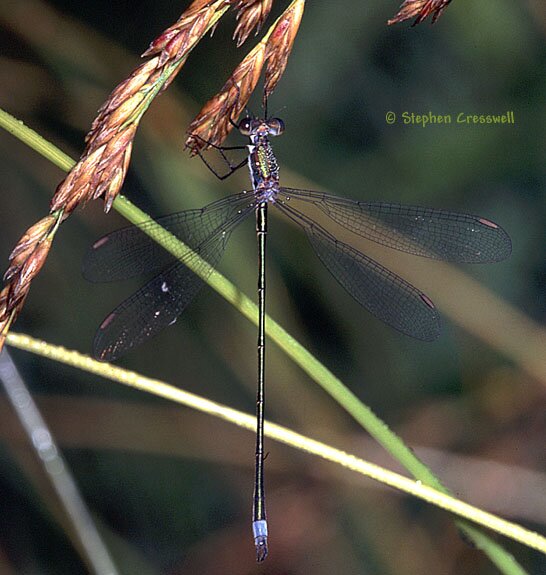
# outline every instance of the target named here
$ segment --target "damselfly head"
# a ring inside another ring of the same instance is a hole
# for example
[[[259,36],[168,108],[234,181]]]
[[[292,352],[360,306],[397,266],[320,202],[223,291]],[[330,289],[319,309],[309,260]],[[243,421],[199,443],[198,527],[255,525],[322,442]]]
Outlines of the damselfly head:
[[[271,118],[266,120],[261,118],[253,118],[249,117],[242,119],[238,126],[240,133],[244,136],[276,136],[281,135],[284,131],[284,122],[279,118]]]

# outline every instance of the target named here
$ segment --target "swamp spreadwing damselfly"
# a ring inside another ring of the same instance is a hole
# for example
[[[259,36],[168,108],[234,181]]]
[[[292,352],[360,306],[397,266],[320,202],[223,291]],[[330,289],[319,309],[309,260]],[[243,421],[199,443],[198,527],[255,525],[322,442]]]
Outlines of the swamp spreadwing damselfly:
[[[314,191],[287,188],[280,185],[278,166],[268,138],[282,134],[285,124],[278,118],[261,119],[248,117],[236,125],[241,134],[249,138],[248,160],[253,190],[244,191],[216,201],[200,209],[187,210],[116,231],[97,241],[87,255],[84,264],[84,277],[95,282],[120,280],[146,273],[155,275],[150,281],[118,306],[100,325],[94,341],[94,355],[102,361],[112,361],[148,339],[175,321],[205,282],[185,265],[195,259],[200,275],[208,275],[218,263],[233,230],[251,214],[255,214],[259,252],[258,273],[258,368],[256,464],[253,517],[253,530],[258,562],[267,556],[267,527],[264,490],[265,310],[267,212],[269,205],[274,206],[304,230],[316,254],[340,284],[366,309],[389,325],[406,334],[421,340],[433,340],[439,335],[440,325],[438,312],[429,297],[377,262],[334,236],[306,212],[311,207],[350,232],[379,244],[411,254],[459,263],[484,263],[504,260],[511,253],[511,241],[505,231],[492,221],[476,216],[438,209],[379,202],[356,201]],[[174,235],[193,250],[181,260],[155,242],[146,232],[160,224],[167,241]]]

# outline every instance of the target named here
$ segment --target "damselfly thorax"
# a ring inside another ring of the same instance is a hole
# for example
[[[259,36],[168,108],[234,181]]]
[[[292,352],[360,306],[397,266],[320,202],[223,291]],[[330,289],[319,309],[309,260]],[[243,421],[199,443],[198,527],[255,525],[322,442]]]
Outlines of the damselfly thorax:
[[[239,131],[250,139],[251,143],[247,146],[248,150],[248,163],[253,189],[259,201],[269,201],[275,198],[279,187],[279,170],[277,161],[268,137],[281,135],[284,131],[284,123],[279,118],[273,118],[269,120],[246,118],[239,125]]]

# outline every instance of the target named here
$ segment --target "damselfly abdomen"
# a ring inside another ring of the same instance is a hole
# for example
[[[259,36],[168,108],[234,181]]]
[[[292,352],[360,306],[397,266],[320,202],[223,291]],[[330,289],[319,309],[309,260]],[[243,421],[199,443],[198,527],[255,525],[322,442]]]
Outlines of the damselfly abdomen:
[[[251,214],[255,214],[259,250],[258,267],[258,366],[256,463],[253,518],[253,529],[258,561],[262,561],[267,555],[267,528],[264,491],[264,450],[265,328],[266,244],[268,206],[274,206],[304,230],[316,254],[337,280],[359,303],[378,318],[403,333],[422,340],[434,340],[440,333],[439,315],[430,298],[403,279],[368,256],[333,235],[309,213],[318,210],[329,220],[356,235],[391,248],[419,256],[460,263],[482,263],[500,261],[511,253],[511,239],[500,226],[485,218],[439,209],[380,202],[356,201],[318,192],[284,187],[279,184],[279,170],[269,139],[284,132],[283,122],[278,119],[245,118],[238,126],[240,133],[249,138],[248,161],[253,189],[221,199],[203,208],[185,211],[113,232],[96,242],[84,261],[84,275],[92,281],[111,281],[146,273],[156,274],[149,282],[117,307],[101,324],[94,341],[94,356],[105,361],[112,361],[148,339],[175,321],[199,290],[220,259],[232,231]],[[179,239],[192,250],[181,251]],[[155,241],[161,239],[162,247]]]

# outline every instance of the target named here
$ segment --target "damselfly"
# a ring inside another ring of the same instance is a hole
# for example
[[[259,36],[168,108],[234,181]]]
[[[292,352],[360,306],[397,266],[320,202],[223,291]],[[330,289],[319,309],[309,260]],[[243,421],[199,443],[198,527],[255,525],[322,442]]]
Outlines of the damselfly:
[[[315,252],[339,283],[366,309],[389,325],[406,334],[422,340],[434,340],[440,333],[439,315],[432,301],[423,293],[391,271],[328,232],[308,211],[322,212],[322,217],[359,236],[391,248],[416,255],[454,262],[479,263],[500,261],[511,253],[511,241],[505,231],[492,221],[476,216],[430,208],[378,202],[356,201],[314,191],[282,187],[279,183],[278,166],[268,138],[284,133],[284,124],[279,118],[245,118],[237,126],[241,134],[249,138],[247,157],[253,188],[212,203],[203,208],[184,211],[114,232],[96,242],[84,261],[84,275],[92,281],[109,281],[123,279],[143,273],[155,273],[155,277],[116,308],[101,324],[94,341],[94,355],[101,360],[112,361],[174,322],[203,285],[203,280],[186,266],[192,262],[201,276],[209,274],[218,263],[232,231],[251,214],[255,214],[258,245],[258,371],[256,460],[253,517],[253,530],[258,562],[267,556],[267,528],[264,489],[264,442],[265,330],[266,242],[268,205],[274,206],[304,230]],[[175,257],[176,250],[169,251],[158,245],[148,233],[159,224],[164,230],[163,240],[169,243],[178,238],[193,250],[180,260]]]

